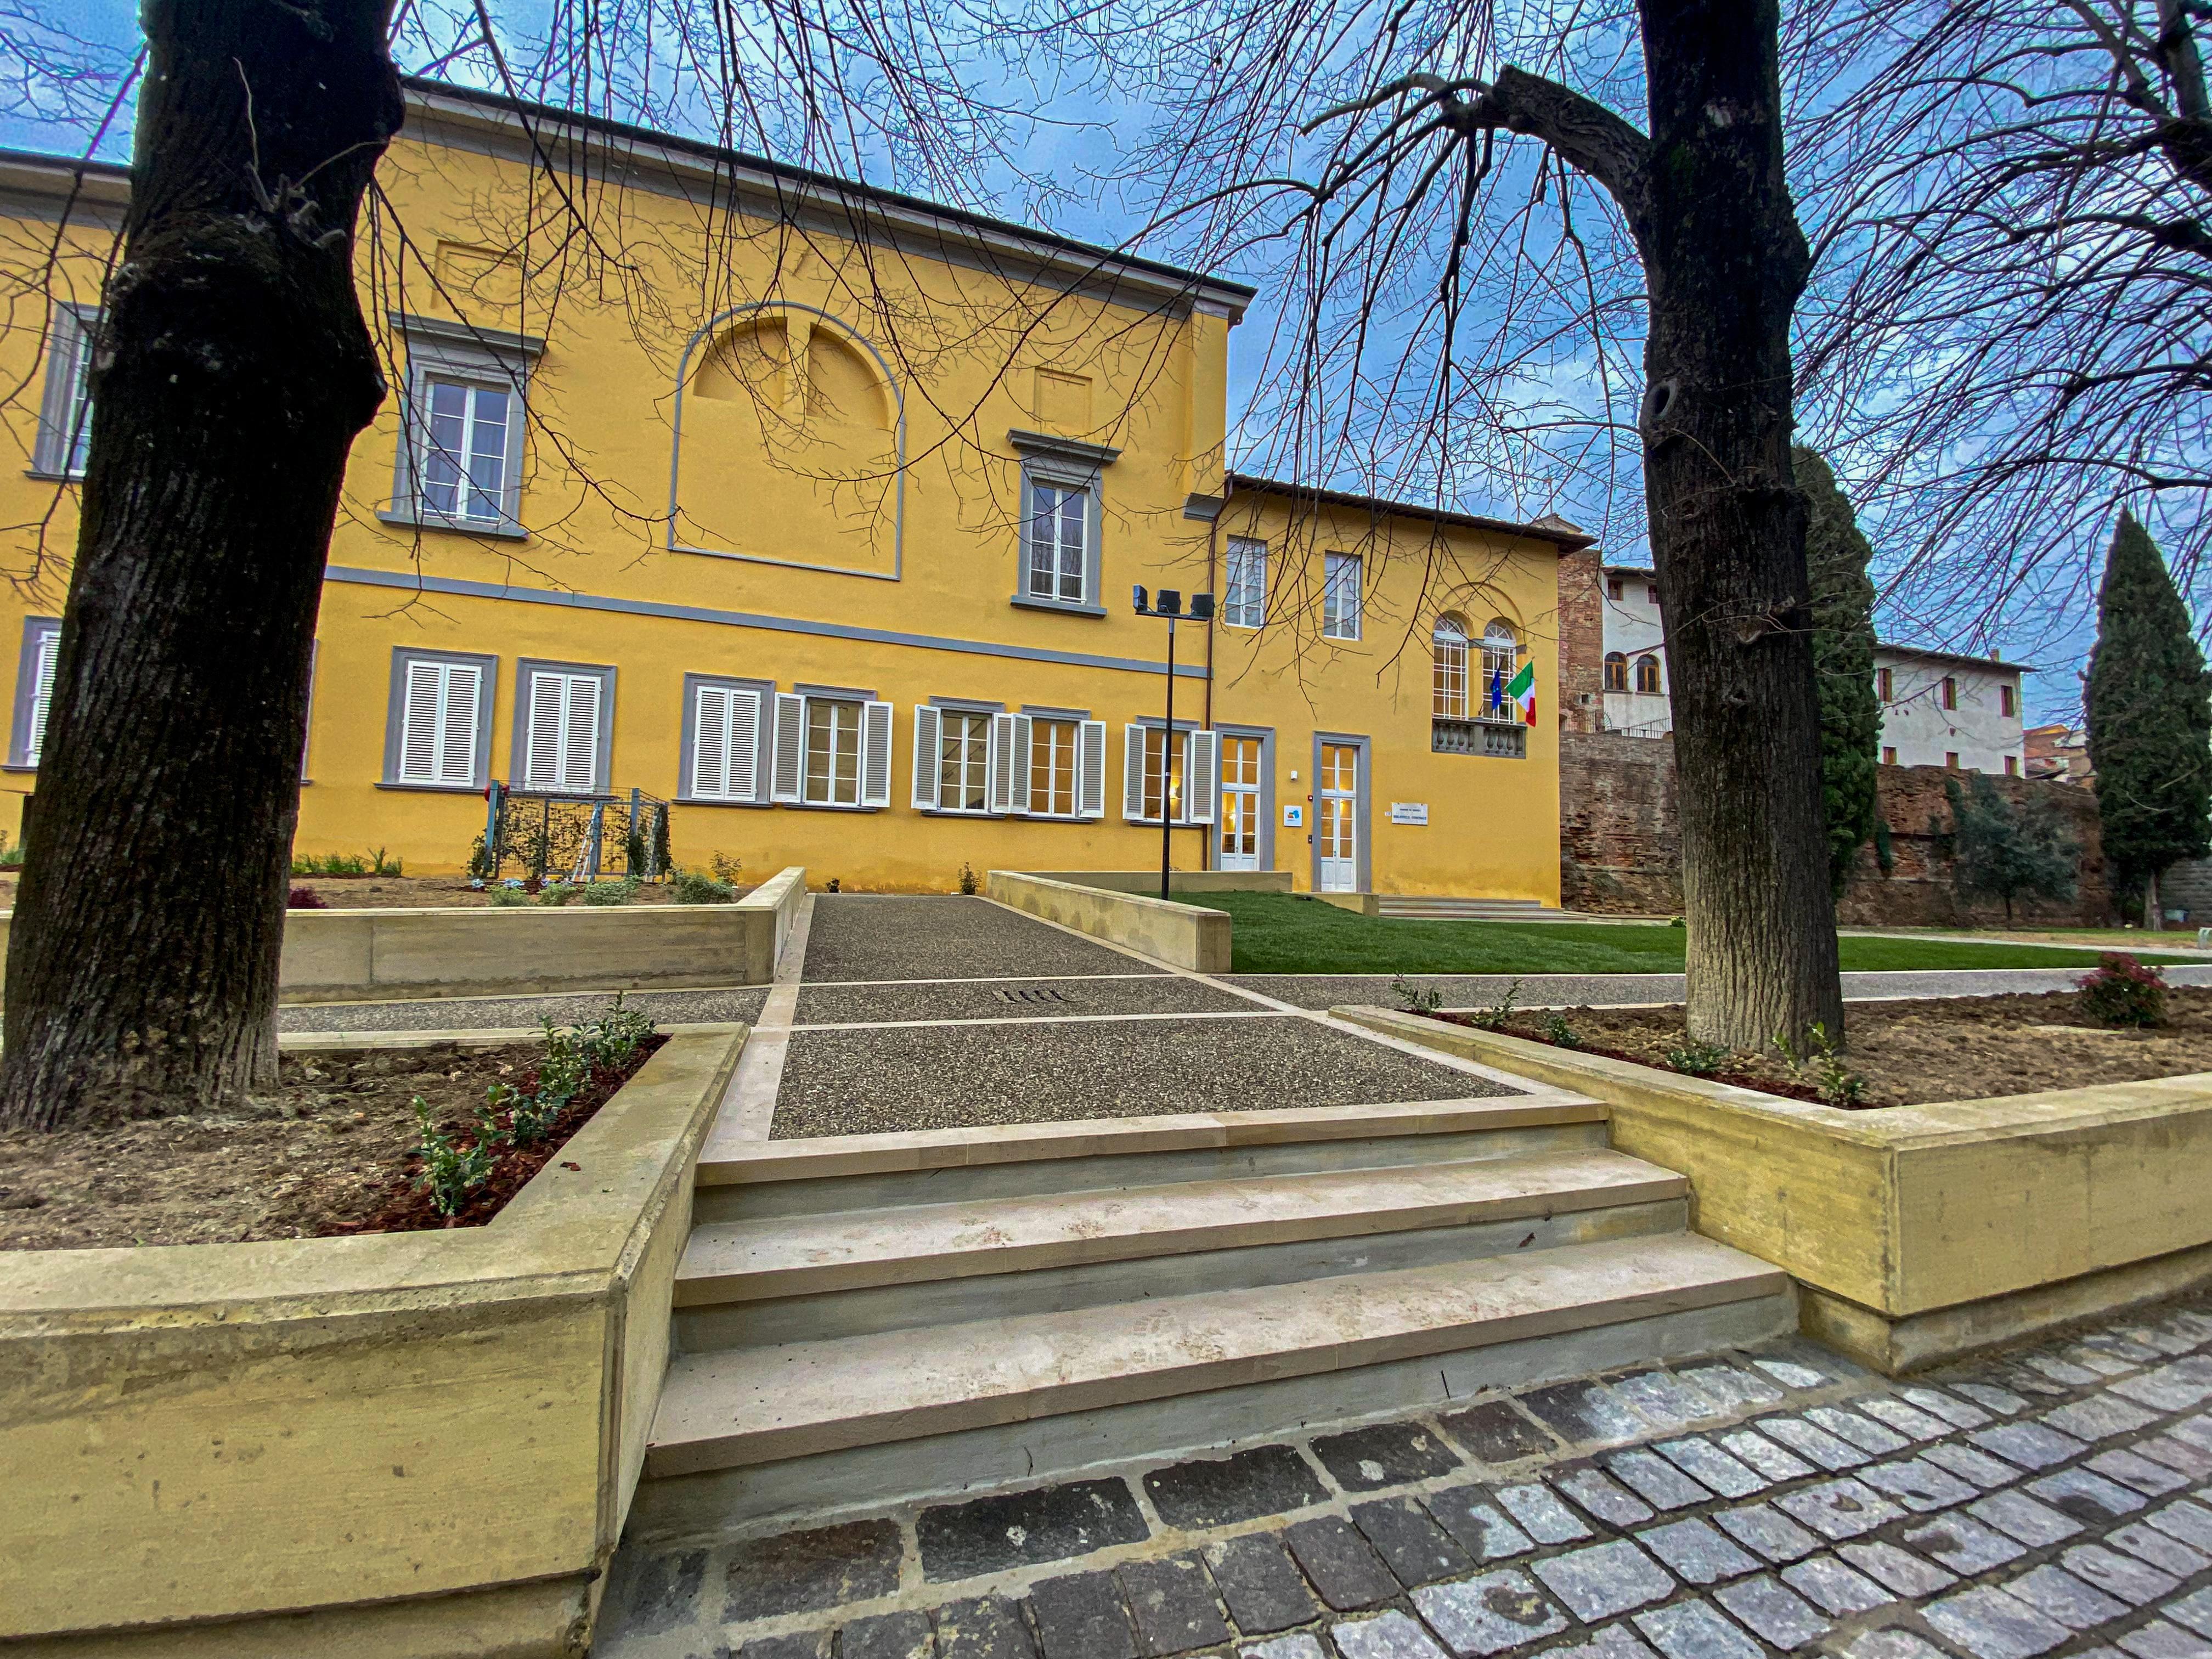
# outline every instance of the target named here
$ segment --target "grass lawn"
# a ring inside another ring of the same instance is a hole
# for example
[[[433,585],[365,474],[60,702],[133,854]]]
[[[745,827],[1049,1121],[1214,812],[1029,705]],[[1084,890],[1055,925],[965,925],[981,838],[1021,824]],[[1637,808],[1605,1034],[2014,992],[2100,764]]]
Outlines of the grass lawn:
[[[1680,972],[1683,965],[1684,931],[1672,927],[1448,921],[1365,917],[1310,899],[1276,894],[1233,893],[1206,895],[1202,906],[1228,912],[1234,920],[1234,971],[1243,973],[1421,974],[1465,973],[1545,974]],[[1930,939],[1846,937],[1839,942],[1844,970],[1890,970],[2091,967],[2099,954],[2095,951],[1945,943]],[[2154,963],[2187,960],[2146,954],[2141,959]]]

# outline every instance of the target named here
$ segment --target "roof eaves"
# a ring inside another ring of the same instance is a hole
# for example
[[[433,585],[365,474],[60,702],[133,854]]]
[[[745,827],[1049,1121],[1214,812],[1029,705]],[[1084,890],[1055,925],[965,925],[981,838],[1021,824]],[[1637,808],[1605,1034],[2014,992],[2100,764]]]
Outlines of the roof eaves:
[[[1226,477],[1232,494],[1238,489],[1282,496],[1317,505],[1345,507],[1386,516],[1408,518],[1427,522],[1485,530],[1549,542],[1563,552],[1573,552],[1595,544],[1595,538],[1576,527],[1520,522],[1232,471]]]

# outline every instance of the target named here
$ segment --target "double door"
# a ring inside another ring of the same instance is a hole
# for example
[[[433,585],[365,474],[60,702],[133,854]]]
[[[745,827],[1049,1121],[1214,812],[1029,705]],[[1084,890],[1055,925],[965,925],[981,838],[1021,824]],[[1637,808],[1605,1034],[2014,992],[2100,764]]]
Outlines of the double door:
[[[1220,744],[1220,811],[1215,867],[1226,871],[1259,871],[1262,838],[1261,741],[1259,738],[1224,735]]]
[[[1357,812],[1361,745],[1322,742],[1316,793],[1316,885],[1321,891],[1351,892],[1358,890],[1359,829]]]

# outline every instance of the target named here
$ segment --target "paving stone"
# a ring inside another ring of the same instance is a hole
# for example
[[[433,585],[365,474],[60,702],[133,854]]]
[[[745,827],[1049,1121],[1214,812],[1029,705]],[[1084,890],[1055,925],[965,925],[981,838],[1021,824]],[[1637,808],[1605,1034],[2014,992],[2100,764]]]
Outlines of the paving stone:
[[[1470,1571],[1475,1564],[1471,1555],[1443,1530],[1418,1503],[1408,1498],[1352,1505],[1350,1516],[1401,1583],[1409,1589]]]
[[[1656,1370],[1614,1379],[1611,1384],[1613,1391],[1662,1430],[1678,1430],[1696,1422],[1729,1414],[1726,1406],[1676,1376]]]
[[[1505,1464],[1532,1455],[1550,1454],[1557,1449],[1553,1437],[1505,1397],[1486,1400],[1466,1410],[1443,1417],[1443,1427],[1478,1459],[1490,1464]]]
[[[2155,1364],[2161,1356],[2162,1351],[2143,1340],[2133,1330],[2115,1327],[2083,1334],[2081,1344],[2128,1359],[2136,1364]]]
[[[1535,1546],[1528,1534],[1504,1516],[1491,1500],[1489,1492],[1479,1486],[1465,1486],[1428,1494],[1423,1500],[1430,1513],[1476,1562],[1485,1564],[1528,1553]]]
[[[1683,1581],[1696,1585],[1706,1585],[1756,1570],[1759,1563],[1704,1519],[1689,1519],[1650,1528],[1637,1534],[1637,1539]]]
[[[1765,1489],[1771,1482],[1751,1467],[1704,1437],[1694,1437],[1656,1444],[1653,1449],[1706,1487],[1727,1498],[1741,1498]]]
[[[1857,1537],[1902,1516],[1904,1511],[1858,1480],[1846,1479],[1826,1482],[1786,1494],[1775,1500],[1778,1507],[1804,1525],[1833,1540]]]
[[[2136,1659],[2204,1659],[2212,1655],[2212,1644],[2163,1621],[2157,1621],[2118,1638],[2119,1647]]]
[[[2118,1520],[2144,1507],[2147,1501],[2142,1495],[2112,1481],[2087,1468],[2069,1469],[2027,1483],[2024,1491],[2080,1522],[2094,1526]]]
[[[1799,1595],[1773,1578],[1763,1576],[1723,1587],[1714,1595],[1720,1605],[1764,1639],[1789,1651],[1818,1639],[1832,1627],[1831,1621]]]
[[[2187,1486],[2188,1478],[2130,1449],[2114,1449],[2087,1460],[2085,1467],[2151,1497],[2160,1497]]]
[[[1900,1597],[1917,1600],[1929,1596],[1958,1582],[1957,1575],[1899,1547],[1886,1542],[1861,1542],[1842,1546],[1838,1553],[1847,1563],[1878,1581]]]
[[[1036,1649],[1027,1624],[1017,1605],[995,1596],[958,1601],[936,1609],[933,1617],[939,1659],[1035,1659]]]
[[[1457,1656],[1503,1654],[1566,1629],[1568,1621],[1522,1571],[1504,1569],[1455,1583],[1424,1587],[1413,1592],[1412,1601],[1422,1617]]]
[[[1547,1650],[1544,1659],[1656,1659],[1653,1650],[1625,1626],[1615,1625],[1597,1632],[1589,1642]]]
[[[2138,1431],[2158,1422],[2157,1415],[2106,1394],[2097,1394],[2043,1414],[2042,1421],[2049,1426],[2082,1440],[2097,1440]]]
[[[1746,1429],[1718,1437],[1721,1447],[1771,1483],[1802,1478],[1815,1473],[1814,1467],[1763,1436]]]
[[[1861,1413],[1838,1407],[1814,1407],[1803,1414],[1808,1420],[1864,1451],[1880,1457],[1905,1449],[1911,1443],[1911,1439]]]
[[[1609,1455],[1601,1460],[1609,1473],[1650,1504],[1662,1510],[1692,1507],[1710,1501],[1715,1494],[1649,1449],[1638,1449]]]
[[[2010,1417],[2027,1408],[2028,1401],[2015,1393],[1989,1384],[1964,1382],[1951,1384],[1952,1390],[1999,1417]]]
[[[1869,1466],[1857,1472],[1860,1480],[1912,1510],[1929,1513],[1975,1498],[1977,1490],[1923,1456]]]
[[[1382,1424],[1313,1440],[1312,1453],[1346,1492],[1364,1492],[1391,1486],[1405,1485],[1449,1474],[1462,1465],[1460,1459],[1425,1425]]]
[[[2143,1517],[2149,1525],[2202,1551],[2212,1552],[2212,1510],[2199,1503],[2184,1500],[2169,1504]]]
[[[1953,1425],[1923,1409],[1887,1395],[1873,1395],[1854,1401],[1854,1408],[1915,1442],[1936,1438],[1949,1431]]]
[[[1139,1647],[1113,1573],[1095,1571],[1044,1579],[1031,1586],[1029,1601],[1045,1659],[1136,1659]]]
[[[2131,1448],[2135,1452],[2199,1481],[2212,1477],[2212,1452],[2171,1435],[2139,1441]]]
[[[1900,1388],[1899,1395],[1908,1403],[1942,1419],[1955,1429],[1970,1429],[1983,1426],[1990,1420],[1989,1413],[1979,1406],[1939,1389],[1924,1386]]]
[[[1753,1364],[1788,1389],[1803,1391],[1815,1390],[1832,1386],[1835,1379],[1820,1369],[1778,1358],[1754,1358]]]
[[[1592,1537],[1592,1530],[1547,1487],[1532,1483],[1498,1487],[1494,1491],[1497,1500],[1518,1525],[1540,1544],[1556,1545]]]
[[[2110,1345],[2085,1339],[2068,1346],[2061,1352],[2060,1358],[2094,1371],[2101,1379],[2124,1375],[2144,1364],[2155,1364],[2155,1356],[2139,1348],[2132,1358],[2111,1351]]]
[[[1614,1527],[1627,1528],[1653,1518],[1655,1510],[1594,1467],[1585,1466],[1549,1474],[1550,1481],[1589,1514]]]
[[[1697,1601],[1687,1601],[1637,1616],[1637,1626],[1667,1659],[1760,1659],[1762,1650],[1759,1644],[1708,1604]]]
[[[2212,1566],[2212,1558],[2164,1532],[2139,1522],[2109,1530],[2105,1535],[2105,1541],[2179,1577],[2187,1577]]]
[[[2058,1464],[2088,1449],[2083,1442],[2035,1422],[2012,1422],[1972,1432],[1966,1437],[1974,1446],[2028,1470],[2040,1470]]]
[[[1264,1534],[1253,1534],[1206,1546],[1202,1553],[1234,1623],[1245,1633],[1258,1635],[1285,1630],[1314,1618],[1318,1611],[1304,1578],[1278,1537]]]
[[[1364,1609],[1394,1598],[1401,1589],[1388,1568],[1349,1522],[1333,1516],[1317,1517],[1293,1524],[1284,1533],[1285,1542],[1324,1601],[1339,1612]]]
[[[1238,1650],[1239,1659],[1329,1659],[1316,1635],[1300,1632],[1240,1647]]]
[[[1540,1561],[1532,1568],[1537,1576],[1577,1617],[1589,1623],[1614,1616],[1671,1595],[1675,1587],[1673,1578],[1634,1542],[1618,1539]]]
[[[2081,1388],[2094,1386],[2103,1380],[2105,1374],[2057,1355],[2046,1353],[2028,1353],[2018,1356],[2018,1361],[2066,1388]]]
[[[2065,1569],[2131,1607],[2142,1609],[2170,1595],[2179,1583],[2175,1577],[2130,1556],[2124,1555],[2098,1544],[2082,1544],[2066,1550],[2059,1559]]]
[[[1820,1540],[1769,1504],[1759,1503],[1716,1513],[1711,1518],[1730,1536],[1770,1562],[1787,1563],[1814,1553]]]
[[[1575,1382],[1529,1390],[1516,1396],[1519,1405],[1570,1443],[1601,1443],[1638,1439],[1649,1431],[1646,1425],[1628,1406],[1600,1383]]]
[[[1896,1599],[1887,1588],[1832,1555],[1821,1554],[1784,1569],[1779,1576],[1784,1583],[1832,1617],[1842,1618],[1865,1613]]]
[[[2081,1523],[2020,1491],[1997,1492],[1968,1506],[1967,1513],[2033,1548],[2040,1548],[2080,1534]]]
[[[1115,1479],[1074,1483],[982,1498],[922,1510],[915,1524],[925,1577],[932,1581],[950,1581],[1071,1559],[1109,1545],[1140,1542],[1149,1536],[1149,1528],[1124,1480]]]
[[[744,1642],[737,1650],[737,1659],[829,1659],[831,1632],[826,1630],[766,1638],[758,1638]]]
[[[2195,1409],[2212,1396],[2212,1361],[2198,1355],[2176,1360],[2156,1369],[2106,1384],[2111,1391],[2130,1400],[2166,1413]]]
[[[1182,1553],[1160,1559],[1126,1563],[1118,1570],[1122,1594],[1135,1626],[1140,1650],[1148,1656],[1179,1654],[1229,1639],[1232,1634],[1222,1614],[1203,1565],[1196,1553]]]
[[[1224,1458],[1191,1461],[1146,1472],[1143,1485],[1157,1512],[1168,1525],[1186,1528],[1204,1528],[1281,1514],[1327,1502],[1330,1495],[1311,1468],[1290,1446],[1273,1445],[1252,1449]]]
[[[1923,1616],[1939,1634],[1980,1659],[2029,1659],[2063,1643],[2069,1634],[2065,1627],[1999,1589],[1986,1586],[1970,1589],[1932,1603],[1923,1610]]]
[[[2212,1638],[2212,1589],[2200,1590],[2165,1606],[2161,1610],[2168,1618],[2173,1619],[2201,1636]]]
[[[2023,1395],[2037,1398],[2062,1398],[2070,1391],[2069,1386],[2059,1383],[2035,1370],[2014,1364],[1992,1366],[1990,1374],[1993,1381]]]
[[[1854,1468],[1869,1461],[1869,1455],[1815,1425],[1798,1418],[1772,1417],[1759,1419],[1755,1426],[1762,1433],[1821,1468],[1834,1473]]]
[[[2212,1450],[2212,1414],[2199,1413],[2172,1424],[2169,1431],[2171,1436],[2185,1441],[2203,1449]]]
[[[844,1626],[839,1634],[838,1659],[933,1659],[934,1644],[929,1621],[925,1613],[906,1610],[857,1620]]]
[[[1904,1545],[1968,1577],[2018,1559],[2025,1552],[2018,1543],[1960,1512],[1954,1511],[1901,1534]]]
[[[1879,1630],[1863,1632],[1847,1640],[1838,1650],[1844,1659],[1948,1659],[1942,1651],[1911,1632],[1897,1630]]]
[[[872,1520],[783,1534],[738,1544],[731,1548],[726,1564],[723,1623],[738,1624],[766,1618],[823,1611],[842,1604],[894,1594],[898,1587],[904,1547],[896,1522]]]
[[[1978,1490],[1988,1491],[2008,1486],[2020,1478],[2019,1470],[1970,1446],[1952,1443],[1940,1443],[1924,1448],[1920,1455]]]
[[[1446,1656],[1420,1626],[1403,1613],[1390,1611],[1375,1619],[1335,1625],[1330,1633],[1342,1659],[1446,1659]]]
[[[1684,1367],[1677,1374],[1722,1403],[1741,1411],[1781,1402],[1787,1395],[1774,1382],[1747,1368],[1723,1364]]]
[[[2130,1610],[2125,1605],[2053,1564],[2046,1564],[2008,1582],[2002,1587],[2008,1593],[2071,1631],[2085,1631],[2125,1615]]]

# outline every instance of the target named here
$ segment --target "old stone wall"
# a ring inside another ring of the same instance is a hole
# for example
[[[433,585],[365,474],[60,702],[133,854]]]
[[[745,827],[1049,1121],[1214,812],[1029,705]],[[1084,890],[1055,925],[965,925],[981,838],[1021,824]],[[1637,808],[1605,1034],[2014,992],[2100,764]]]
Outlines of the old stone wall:
[[[1603,710],[1601,685],[1603,630],[1601,589],[1602,573],[1600,550],[1593,547],[1559,556],[1558,562],[1559,609],[1558,613],[1559,717],[1563,732],[1593,733],[1598,732]]]
[[[1677,787],[1671,740],[1566,731],[1561,738],[1562,905],[1601,914],[1674,914],[1681,908]],[[1881,815],[1891,831],[1892,870],[1883,875],[1872,846],[1863,850],[1838,916],[1847,926],[1968,926],[2002,921],[2003,908],[1993,901],[1966,902],[1956,892],[1949,854],[1949,816],[1942,768],[1878,768]],[[1990,781],[2016,805],[2037,800],[2057,812],[2082,852],[2077,899],[2067,904],[2029,901],[2016,908],[2016,921],[2054,926],[2104,926],[2115,919],[2101,854],[2094,793],[2076,786],[1997,776]]]

